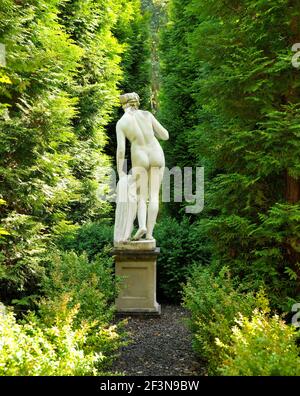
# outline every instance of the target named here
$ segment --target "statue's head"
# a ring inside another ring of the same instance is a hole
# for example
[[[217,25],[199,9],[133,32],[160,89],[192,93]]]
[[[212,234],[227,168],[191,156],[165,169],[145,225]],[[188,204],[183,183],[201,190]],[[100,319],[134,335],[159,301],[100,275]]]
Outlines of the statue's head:
[[[139,108],[140,102],[140,98],[138,94],[134,92],[130,93],[128,93],[121,95],[120,96],[120,102],[124,110],[130,107],[137,109]]]

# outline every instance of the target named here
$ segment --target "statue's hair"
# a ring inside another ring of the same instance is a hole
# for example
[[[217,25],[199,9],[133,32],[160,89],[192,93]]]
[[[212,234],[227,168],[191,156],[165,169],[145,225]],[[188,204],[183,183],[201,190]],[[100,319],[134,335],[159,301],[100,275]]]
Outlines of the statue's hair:
[[[134,92],[130,93],[128,93],[121,95],[120,96],[120,102],[123,108],[133,107],[138,108],[140,103],[140,98],[138,94]]]

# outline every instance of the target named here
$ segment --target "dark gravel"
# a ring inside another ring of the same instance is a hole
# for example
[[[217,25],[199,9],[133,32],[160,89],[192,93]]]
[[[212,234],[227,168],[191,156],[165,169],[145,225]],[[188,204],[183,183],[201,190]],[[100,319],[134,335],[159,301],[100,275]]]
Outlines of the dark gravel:
[[[183,308],[178,306],[164,305],[162,308],[162,313],[161,317],[153,317],[149,318],[137,317],[128,317],[128,325],[126,326],[129,339],[129,344],[121,349],[119,358],[115,362],[112,369],[113,372],[121,375],[152,376],[167,376],[171,375],[184,376],[188,376],[205,375],[205,370],[202,363],[198,361],[193,352],[192,347],[191,333],[186,325],[187,313]]]

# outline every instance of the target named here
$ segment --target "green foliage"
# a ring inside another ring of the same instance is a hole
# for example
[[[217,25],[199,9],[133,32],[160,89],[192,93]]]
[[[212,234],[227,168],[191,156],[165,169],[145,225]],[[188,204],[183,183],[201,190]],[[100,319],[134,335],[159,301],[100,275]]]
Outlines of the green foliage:
[[[124,344],[122,334],[122,323],[117,325],[111,325],[114,311],[115,283],[112,274],[112,260],[98,256],[90,263],[85,255],[78,256],[73,252],[64,252],[54,251],[48,258],[49,263],[47,276],[43,280],[42,289],[46,297],[36,297],[35,301],[37,313],[29,313],[23,317],[21,322],[17,323],[13,314],[1,309],[0,334],[1,341],[0,352],[0,375],[97,375],[106,374],[120,346]]]
[[[151,52],[149,57],[151,58],[151,107],[153,112],[157,111],[159,106],[158,95],[160,87],[161,78],[159,56],[159,33],[161,29],[163,29],[166,22],[167,14],[167,4],[169,0],[142,0],[142,8],[148,12],[150,16],[149,26],[150,24],[150,36]]]
[[[257,290],[263,285],[270,299],[272,305],[286,312],[290,310],[291,299],[296,300],[299,293],[298,277],[299,267],[296,254],[299,249],[297,245],[297,236],[299,232],[299,205],[283,204],[277,203],[267,213],[259,215],[259,224],[253,224],[244,217],[235,215],[225,215],[202,221],[199,226],[212,242],[215,250],[212,254],[213,259],[212,264],[217,270],[224,262],[232,268],[232,273],[239,276],[248,286],[249,290]],[[294,261],[293,265],[288,264]],[[246,266],[245,263],[252,263]]]
[[[287,325],[277,316],[270,317],[267,313],[263,311],[255,310],[250,319],[240,314],[232,330],[231,341],[231,345],[225,345],[219,339],[218,343],[221,348],[225,349],[226,353],[226,357],[220,369],[220,374],[228,376],[300,376],[300,367],[299,348],[296,344],[296,339],[297,335],[296,330],[293,326]]]
[[[69,227],[62,232],[56,232],[56,243],[59,248],[63,250],[73,250],[79,253],[85,252],[91,260],[96,256],[104,251],[108,253],[110,248],[112,248],[113,236],[113,226],[108,222],[102,221],[100,222],[95,222],[83,224],[81,227]]]
[[[88,330],[88,325],[75,329],[73,322],[77,309],[75,308],[64,315],[63,321],[58,317],[54,325],[48,327],[42,324],[37,317],[33,315],[21,324],[17,323],[13,313],[7,313],[2,315],[0,323],[0,336],[1,340],[0,353],[0,375],[9,376],[40,376],[61,375],[65,376],[76,375],[92,375],[97,373],[94,366],[101,357],[93,353],[85,353],[83,349],[86,342],[86,337]]]
[[[208,255],[203,242],[199,237],[199,232],[196,226],[190,224],[186,217],[180,222],[173,218],[167,216],[161,218],[156,225],[154,232],[154,236],[160,249],[160,254],[157,261],[158,279],[158,290],[161,297],[169,301],[176,302],[180,301],[181,296],[180,294],[182,285],[185,281],[189,270],[192,263],[196,261],[203,263],[208,262]]]
[[[114,303],[117,285],[113,273],[113,260],[104,253],[95,256],[93,261],[89,261],[86,254],[78,255],[74,252],[53,251],[48,257],[48,272],[42,284],[42,290],[45,297],[37,299],[39,318],[47,326],[56,325],[57,320],[63,322],[72,310],[76,309],[76,316],[73,321],[75,328],[86,328],[84,351],[89,354],[95,354],[100,357],[94,365],[98,371],[106,373],[118,350],[123,343],[123,322],[116,325],[109,324],[113,321],[115,310]]]
[[[298,299],[300,294],[299,283],[299,245],[300,231],[298,226],[300,190],[299,145],[299,71],[292,66],[292,45],[298,41],[299,32],[300,0],[291,3],[287,0],[263,2],[259,0],[236,1],[231,4],[213,0],[171,0],[169,4],[169,20],[162,34],[161,55],[162,88],[161,95],[161,116],[170,133],[170,140],[165,147],[168,166],[205,166],[205,209],[199,217],[199,230],[205,230],[212,256],[213,267],[220,269],[226,264],[234,275],[246,280],[251,290],[257,290],[264,283],[272,305],[287,311],[289,298]],[[179,207],[171,203],[168,210],[174,215],[180,213]]]
[[[183,304],[191,312],[190,325],[194,336],[193,345],[195,352],[202,358],[206,359],[210,374],[216,374],[220,365],[225,358],[225,349],[217,348],[216,343],[216,339],[220,339],[225,344],[230,342],[231,330],[238,312],[248,317],[256,306],[265,308],[267,301],[262,293],[255,296],[254,293],[242,293],[237,286],[237,281],[231,278],[228,268],[224,268],[215,276],[210,269],[200,267],[195,265],[192,270],[188,281],[184,288],[183,295]]]
[[[193,27],[193,19],[190,19],[184,11],[189,0],[175,0],[169,2],[168,22],[160,34],[160,49],[161,89],[159,93],[159,118],[170,134],[170,139],[164,143],[164,149],[166,157],[166,163],[170,170],[174,166],[184,167],[196,165],[195,159],[189,147],[189,140],[190,130],[197,123],[195,101],[192,95],[193,88],[192,87],[197,75],[194,63],[186,50],[188,47],[186,32]],[[174,217],[178,217],[182,204],[172,203],[168,204],[169,213]]]
[[[45,275],[44,265],[45,259],[45,252],[47,244],[48,236],[45,232],[45,228],[42,223],[38,222],[37,219],[31,216],[13,213],[3,221],[4,228],[7,233],[4,238],[0,239],[0,294],[2,301],[7,301],[14,297],[20,299],[26,295],[26,291],[33,295],[36,290],[36,285]]]
[[[69,308],[79,305],[79,310],[77,316],[78,320],[97,320],[102,323],[107,323],[112,319],[114,298],[116,293],[113,273],[113,263],[111,258],[96,256],[93,261],[89,262],[85,254],[78,255],[74,252],[60,252],[58,251],[51,254],[49,261],[48,276],[44,278],[42,289],[44,293],[52,302],[51,306],[47,305],[50,309],[46,316],[51,316],[51,312],[56,313],[53,307],[62,295],[68,294],[71,298]]]
[[[125,322],[121,322],[116,325],[111,324],[113,310],[108,289],[108,286],[102,288],[102,293],[94,290],[95,284],[91,285],[91,275],[81,276],[83,284],[83,290],[81,294],[77,293],[77,285],[73,285],[68,281],[68,287],[63,289],[60,283],[61,275],[58,270],[54,275],[53,285],[57,288],[52,294],[51,298],[42,298],[38,302],[38,325],[44,327],[58,327],[68,321],[69,316],[76,312],[72,320],[72,325],[75,331],[79,331],[84,330],[84,343],[82,347],[84,354],[91,355],[96,357],[93,368],[97,375],[107,374],[111,364],[115,358],[119,348],[124,344],[123,326]],[[101,298],[101,302],[92,304],[91,295],[95,298]],[[106,306],[101,305],[106,297],[107,301]],[[28,316],[31,321],[32,314]],[[102,281],[103,286],[105,281]]]
[[[139,94],[141,101],[141,107],[148,110],[150,107],[150,48],[149,25],[149,17],[147,13],[141,11],[141,7],[140,0],[134,0],[132,3],[132,23],[125,25],[121,20],[116,29],[116,34],[119,40],[124,44],[127,49],[125,53],[121,64],[124,71],[124,77],[122,81],[121,88],[123,92],[136,92]]]
[[[120,17],[114,28],[114,34],[125,50],[122,58],[121,67],[123,72],[123,76],[118,86],[122,93],[133,92],[137,92],[140,97],[140,104],[142,109],[150,110],[151,80],[151,70],[150,54],[151,38],[149,34],[149,27],[150,19],[148,14],[142,9],[140,0],[131,0],[130,2],[122,0],[122,17]],[[123,109],[119,107],[114,113],[113,122],[109,124],[107,129],[108,141],[105,152],[114,158],[117,145],[116,138],[116,120],[120,118],[123,114]],[[127,156],[130,164],[130,155]]]

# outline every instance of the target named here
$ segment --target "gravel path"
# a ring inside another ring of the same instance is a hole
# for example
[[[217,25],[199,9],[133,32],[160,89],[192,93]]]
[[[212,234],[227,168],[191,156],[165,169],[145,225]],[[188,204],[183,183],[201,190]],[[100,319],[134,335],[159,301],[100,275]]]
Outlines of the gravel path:
[[[185,321],[187,314],[183,308],[178,306],[164,305],[162,308],[162,313],[161,317],[144,318],[140,317],[128,317],[128,325],[126,326],[130,342],[129,344],[121,349],[119,357],[114,364],[112,371],[123,375],[152,376],[164,376],[173,375],[186,376],[205,375],[205,370],[202,363],[197,360],[192,350],[191,343],[191,334],[187,327]]]

